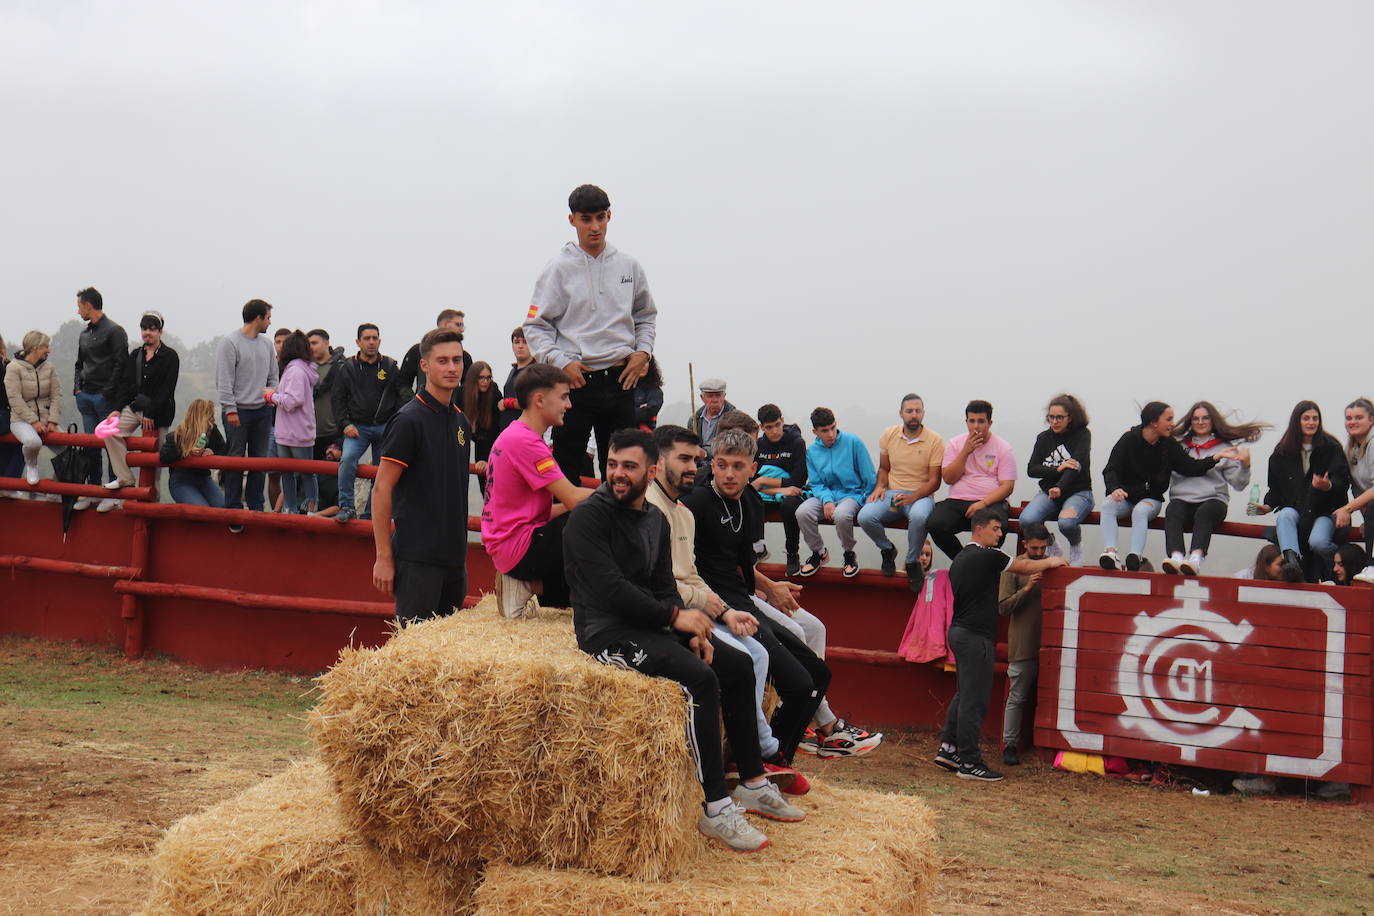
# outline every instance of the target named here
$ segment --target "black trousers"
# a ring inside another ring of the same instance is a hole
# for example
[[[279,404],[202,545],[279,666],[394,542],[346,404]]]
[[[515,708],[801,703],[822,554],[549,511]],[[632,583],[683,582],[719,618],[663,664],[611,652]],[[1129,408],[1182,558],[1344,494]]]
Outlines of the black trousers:
[[[927,532],[932,541],[948,557],[952,559],[959,553],[963,546],[957,537],[957,533],[971,531],[970,519],[965,514],[975,500],[946,499],[936,503],[927,520]],[[1003,537],[998,543],[998,548],[1005,538],[1009,512],[1008,504],[1005,500],[988,506],[1000,515],[1003,525]]]
[[[941,739],[943,743],[955,745],[962,761],[976,764],[982,762],[979,740],[990,701],[994,673],[995,651],[993,640],[959,626],[951,626],[946,638],[956,660],[956,692],[950,702]]]
[[[792,633],[761,614],[755,614],[759,621],[759,628],[755,637],[769,653],[769,677],[781,700],[769,724],[779,743],[779,754],[783,760],[790,763],[809,723],[825,695],[831,679],[831,672],[826,663]]]
[[[600,662],[679,682],[689,699],[688,742],[707,803],[730,796],[724,776],[719,722],[723,721],[742,780],[754,779],[763,774],[755,712],[753,663],[749,655],[713,639],[714,657],[710,666],[700,659],[677,634],[627,627],[603,634],[594,647],[582,647]]]
[[[552,451],[564,475],[576,484],[580,479],[586,460],[586,448],[589,435],[595,433],[600,474],[604,479],[607,457],[607,444],[611,433],[619,429],[636,427],[634,398],[634,389],[624,390],[617,379],[624,366],[596,372],[587,376],[585,385],[570,392],[571,406],[565,414],[562,426],[554,427],[552,437]]]
[[[1184,538],[1185,528],[1192,526],[1192,549],[1206,554],[1213,534],[1219,524],[1225,519],[1228,509],[1227,502],[1211,499],[1198,503],[1185,502],[1171,498],[1166,507],[1165,549],[1167,555],[1184,552]]]
[[[564,568],[562,543],[563,535],[570,513],[565,512],[534,531],[529,548],[519,562],[507,574],[514,578],[527,581],[539,580],[542,584],[541,600],[544,605],[554,607],[570,607],[570,596]]]
[[[447,566],[396,559],[395,564],[394,592],[397,618],[403,624],[451,614],[455,608],[462,607],[465,599],[467,578],[465,566]]]
[[[805,500],[803,496],[786,496],[775,502],[764,502],[765,509],[776,508],[781,516],[785,539],[785,549],[788,554],[799,553],[800,533],[796,515],[798,509]],[[763,541],[765,524],[764,514],[760,513],[752,537],[753,542]]]

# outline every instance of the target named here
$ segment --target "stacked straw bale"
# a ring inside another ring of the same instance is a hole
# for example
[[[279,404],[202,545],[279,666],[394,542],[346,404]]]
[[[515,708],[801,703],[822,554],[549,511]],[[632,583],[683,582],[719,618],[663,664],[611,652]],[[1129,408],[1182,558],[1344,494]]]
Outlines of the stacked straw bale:
[[[797,824],[766,823],[771,845],[756,854],[740,855],[716,846],[705,848],[686,876],[674,881],[652,883],[567,869],[555,870],[537,866],[490,865],[477,892],[478,913],[565,916],[572,914],[746,914],[764,916],[835,910],[846,913],[917,914],[929,913],[929,894],[938,870],[934,816],[919,798],[831,787],[816,783],[806,797],[807,819]]]
[[[678,684],[599,664],[576,648],[569,613],[548,609],[540,619],[508,620],[498,615],[490,596],[473,609],[402,630],[379,649],[345,649],[335,667],[320,679],[322,700],[311,716],[312,735],[341,793],[351,825],[385,851],[418,853],[458,864],[493,862],[577,867],[591,872],[653,880],[674,876],[702,846],[695,825],[700,795],[685,740],[687,699]]]
[[[288,770],[204,812],[181,819],[170,828],[159,844],[152,863],[155,884],[142,916],[205,914],[224,916],[314,913],[405,916],[438,916],[473,912],[473,893],[479,877],[478,870],[385,854],[356,836],[345,820],[329,775],[318,761],[295,763]]]

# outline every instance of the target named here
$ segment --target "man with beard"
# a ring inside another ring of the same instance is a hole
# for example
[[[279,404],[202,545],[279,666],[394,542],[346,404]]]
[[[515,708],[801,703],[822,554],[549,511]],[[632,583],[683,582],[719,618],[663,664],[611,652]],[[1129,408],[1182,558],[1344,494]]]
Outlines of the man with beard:
[[[659,451],[650,434],[625,428],[611,435],[607,451],[607,481],[570,514],[565,543],[565,569],[572,596],[575,631],[579,647],[602,662],[677,681],[689,697],[690,746],[705,797],[698,830],[737,851],[752,852],[764,847],[769,840],[742,816],[746,810],[777,820],[798,821],[805,813],[786,802],[764,775],[754,714],[754,676],[749,655],[713,639],[711,619],[701,611],[683,607],[672,571],[669,524],[661,512],[645,504],[645,493],[657,469]],[[743,782],[731,794],[725,781],[719,724],[722,719]]]
[[[895,561],[898,550],[887,537],[884,524],[901,520],[906,522],[908,535],[905,556],[905,569],[912,591],[919,593],[925,578],[919,555],[926,538],[926,522],[934,506],[933,496],[941,482],[941,468],[944,456],[944,442],[941,436],[923,426],[925,412],[922,398],[912,392],[903,398],[898,411],[902,424],[886,428],[879,440],[880,459],[876,485],[858,515],[858,523],[880,550],[882,575],[891,577],[896,574]]]
[[[757,584],[751,535],[755,513],[759,511],[759,501],[743,497],[756,468],[754,461],[756,442],[751,434],[736,428],[719,433],[713,443],[710,484],[688,494],[684,501],[696,520],[695,554],[700,575],[728,608],[743,609],[753,606],[753,594]],[[768,650],[770,674],[781,701],[770,724],[780,745],[774,764],[789,767],[794,754],[830,683],[830,670],[817,655],[789,631],[764,618],[755,637]]]
[[[760,626],[756,616],[743,609],[729,608],[699,575],[695,560],[695,517],[679,500],[692,490],[696,479],[696,465],[703,452],[698,435],[681,426],[667,425],[656,428],[653,435],[660,452],[659,468],[645,500],[663,513],[669,522],[672,544],[671,550],[673,571],[684,606],[702,611],[713,620],[713,632],[717,640],[749,653],[754,665],[756,710],[760,745],[767,775],[788,794],[800,795],[809,789],[809,783],[778,758],[779,745],[762,710],[763,696],[768,673],[768,652],[753,636]]]

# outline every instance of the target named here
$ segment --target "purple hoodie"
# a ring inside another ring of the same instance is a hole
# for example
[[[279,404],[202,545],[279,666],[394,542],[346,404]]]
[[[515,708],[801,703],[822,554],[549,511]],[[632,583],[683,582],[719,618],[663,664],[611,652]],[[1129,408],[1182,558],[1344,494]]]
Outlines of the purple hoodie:
[[[316,438],[316,423],[314,405],[314,386],[318,377],[318,371],[315,363],[297,358],[291,361],[283,371],[272,401],[276,408],[275,435],[277,444],[293,447],[313,446]]]

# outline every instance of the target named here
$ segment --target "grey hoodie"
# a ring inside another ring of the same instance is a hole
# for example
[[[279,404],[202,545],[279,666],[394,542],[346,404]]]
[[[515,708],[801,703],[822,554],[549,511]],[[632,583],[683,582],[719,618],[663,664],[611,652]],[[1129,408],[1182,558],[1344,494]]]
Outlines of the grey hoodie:
[[[1172,473],[1169,491],[1170,498],[1189,503],[1199,503],[1211,500],[1218,500],[1229,503],[1228,485],[1238,492],[1243,491],[1251,482],[1250,469],[1245,467],[1237,460],[1223,459],[1213,469],[1202,475],[1191,477]],[[1189,457],[1196,458],[1208,457],[1233,446],[1244,444],[1217,440],[1210,446],[1201,449],[1193,436],[1189,435],[1180,441]]]
[[[635,259],[608,244],[599,256],[593,259],[574,242],[568,242],[538,277],[524,330],[529,347],[537,360],[560,368],[573,361],[582,361],[594,371],[615,366],[637,351],[652,354],[656,330],[656,307],[643,271]]]

